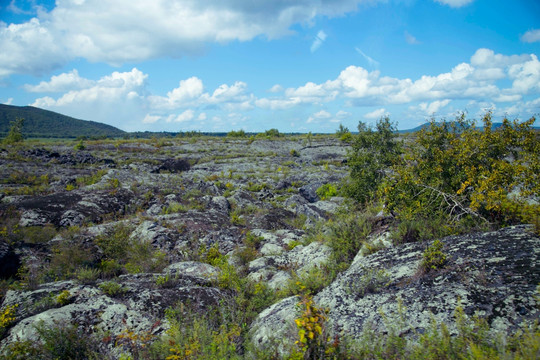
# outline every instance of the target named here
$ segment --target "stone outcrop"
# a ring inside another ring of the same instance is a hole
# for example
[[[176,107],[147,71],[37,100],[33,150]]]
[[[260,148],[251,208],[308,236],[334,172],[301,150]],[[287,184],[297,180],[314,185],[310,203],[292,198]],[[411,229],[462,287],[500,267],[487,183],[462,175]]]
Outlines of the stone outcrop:
[[[456,331],[453,313],[459,305],[468,316],[476,314],[486,319],[493,329],[505,332],[513,331],[524,323],[536,320],[540,315],[536,297],[536,288],[540,281],[540,238],[532,233],[527,226],[515,226],[492,232],[448,237],[443,239],[443,251],[448,257],[445,265],[442,269],[426,272],[420,269],[423,253],[428,243],[411,243],[389,248],[368,256],[358,255],[348,270],[338,276],[336,280],[313,298],[320,307],[329,309],[329,323],[334,334],[351,338],[359,337],[366,326],[381,333],[388,331],[383,316],[397,316],[399,304],[403,304],[408,325],[403,335],[421,333],[427,329],[433,318],[447,324],[451,333]],[[255,342],[259,347],[271,346],[274,339],[285,339],[291,319],[291,314],[297,312],[296,301],[288,297],[260,314],[252,329]]]

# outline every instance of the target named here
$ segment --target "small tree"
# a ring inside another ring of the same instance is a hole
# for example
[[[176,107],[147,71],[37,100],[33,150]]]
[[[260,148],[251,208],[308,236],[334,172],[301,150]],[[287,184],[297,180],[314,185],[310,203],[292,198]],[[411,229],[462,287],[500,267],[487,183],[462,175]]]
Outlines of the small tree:
[[[12,144],[22,142],[24,139],[22,132],[22,130],[24,123],[24,119],[22,118],[16,118],[15,120],[10,123],[10,129],[8,134],[4,140],[4,143],[8,144]]]
[[[395,124],[391,123],[389,117],[384,117],[377,122],[375,131],[364,123],[360,122],[358,126],[359,134],[353,138],[352,149],[348,158],[348,164],[350,168],[350,174],[351,180],[345,190],[349,196],[364,204],[372,200],[376,194],[378,188],[387,171],[393,165],[399,162],[401,154],[401,144],[395,140],[397,136]]]

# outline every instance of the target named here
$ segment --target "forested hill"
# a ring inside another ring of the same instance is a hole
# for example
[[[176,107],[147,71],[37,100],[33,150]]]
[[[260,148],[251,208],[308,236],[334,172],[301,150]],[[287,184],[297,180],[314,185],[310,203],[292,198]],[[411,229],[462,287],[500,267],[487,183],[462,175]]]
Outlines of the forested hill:
[[[8,133],[10,126],[10,122],[18,118],[24,118],[23,136],[27,137],[54,138],[76,138],[81,136],[94,137],[116,137],[125,135],[125,132],[112,126],[97,122],[77,119],[54,112],[30,106],[23,107],[0,104],[0,137],[4,137]]]

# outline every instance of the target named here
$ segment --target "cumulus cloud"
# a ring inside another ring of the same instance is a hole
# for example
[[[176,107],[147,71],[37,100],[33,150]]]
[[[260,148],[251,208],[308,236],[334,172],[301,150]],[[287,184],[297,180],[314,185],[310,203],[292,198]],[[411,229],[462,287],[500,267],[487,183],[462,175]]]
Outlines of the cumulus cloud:
[[[81,78],[77,70],[73,69],[72,71],[67,73],[63,73],[59,75],[51,77],[50,81],[43,81],[36,85],[28,85],[28,84],[24,86],[25,90],[31,92],[63,92],[67,91],[72,90],[82,89],[91,87],[96,82],[83,78]]]
[[[203,112],[196,116],[195,111],[210,107],[215,110],[238,111],[252,110],[255,99],[254,94],[247,94],[247,86],[245,82],[238,81],[231,85],[223,84],[219,86],[211,92],[205,92],[202,80],[196,77],[191,77],[180,81],[177,87],[167,92],[166,96],[155,95],[149,94],[146,82],[148,75],[135,68],[128,72],[114,72],[97,80],[90,80],[80,76],[77,70],[53,76],[47,81],[43,81],[36,85],[27,84],[23,87],[30,92],[62,92],[55,98],[48,96],[43,96],[36,99],[31,105],[71,115],[75,117],[99,121],[121,127],[128,123],[135,130],[137,123],[152,124],[157,122],[172,123],[186,123],[192,120],[205,120],[207,115]]]
[[[181,122],[179,123],[190,121],[194,119],[195,115],[193,110],[189,109],[176,116],[172,115],[169,116],[166,121],[169,122],[173,121],[174,122]]]
[[[479,49],[471,58],[470,63],[462,63],[457,65],[448,72],[435,75],[424,75],[415,80],[407,78],[402,79],[384,76],[378,70],[370,71],[360,66],[349,66],[342,71],[337,78],[320,84],[309,82],[297,88],[290,88],[285,91],[285,98],[272,100],[280,104],[321,103],[331,101],[339,97],[344,97],[350,99],[352,105],[365,106],[392,104],[403,104],[418,101],[432,101],[439,100],[496,98],[502,95],[515,96],[511,99],[517,99],[516,95],[520,97],[540,90],[540,63],[535,55],[518,55],[509,56],[497,54],[488,49]],[[512,88],[501,88],[498,81],[506,79],[512,81]],[[267,102],[260,99],[255,103],[259,105]]]
[[[530,30],[523,34],[520,39],[524,42],[531,43],[536,42],[540,42],[540,29],[533,29],[535,30]]]
[[[306,122],[307,123],[312,123],[321,120],[328,119],[332,117],[331,113],[325,110],[320,110],[319,112],[315,113],[311,116],[310,116]]]
[[[320,48],[320,47],[326,39],[327,38],[327,34],[322,30],[320,30],[317,34],[312,44],[310,49],[311,53],[313,53]]]
[[[180,0],[167,0],[145,1],[117,0],[113,4],[99,0],[57,1],[55,8],[48,12],[42,9],[35,18],[23,24],[7,24],[0,21],[0,77],[16,73],[43,74],[76,58],[84,58],[92,62],[104,62],[115,65],[165,56],[174,57],[200,53],[207,43],[235,41],[247,41],[261,35],[271,39],[291,34],[291,26],[300,23],[308,23],[318,16],[337,16],[356,10],[359,3],[370,0],[301,1],[297,2],[282,1],[258,2],[231,0],[188,1]]]
[[[389,115],[389,113],[383,108],[381,108],[364,114],[364,118],[369,119],[379,119],[382,117]]]
[[[447,5],[451,7],[458,8],[469,4],[473,2],[475,0],[435,0],[435,1],[445,5]]]
[[[414,106],[410,108],[413,110],[419,111],[422,113],[427,116],[429,116],[436,115],[439,111],[441,109],[446,106],[450,103],[450,99],[445,99],[443,100],[437,100],[430,103],[424,102],[420,103],[418,106]]]
[[[147,76],[134,67],[130,72],[114,72],[110,75],[106,76],[95,82],[87,80],[77,82],[78,87],[83,81],[88,86],[84,88],[71,90],[55,100],[50,97],[39,98],[32,104],[39,107],[44,105],[48,107],[55,106],[68,106],[72,104],[79,104],[84,103],[95,104],[99,102],[108,103],[115,102],[119,100],[132,100],[141,97],[141,91],[144,87]],[[36,88],[53,88],[57,85],[62,83],[56,80],[69,78],[69,74],[65,74],[51,78],[51,81],[47,83],[40,83]],[[63,81],[63,85],[67,83]]]
[[[285,89],[281,86],[282,85],[276,84],[275,85],[271,87],[268,91],[272,93],[276,93],[281,92]]]

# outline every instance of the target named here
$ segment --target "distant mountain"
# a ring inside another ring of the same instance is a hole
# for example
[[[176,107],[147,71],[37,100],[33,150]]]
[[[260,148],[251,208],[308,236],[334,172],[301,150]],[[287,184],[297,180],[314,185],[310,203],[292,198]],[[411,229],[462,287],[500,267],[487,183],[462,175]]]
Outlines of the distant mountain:
[[[10,122],[18,118],[24,118],[23,134],[25,137],[56,138],[76,138],[81,136],[92,137],[118,137],[123,136],[128,133],[112,126],[97,122],[77,119],[54,112],[30,106],[23,107],[0,104],[0,137],[4,137],[8,133],[10,126]]]
[[[411,129],[401,130],[397,131],[400,133],[413,133],[421,130],[425,128],[429,127],[430,123],[425,123],[423,124]],[[502,126],[502,123],[498,122],[492,124],[492,129],[496,129]],[[531,129],[540,130],[540,127],[534,126]],[[478,126],[476,127],[480,129],[484,127],[482,126]]]

